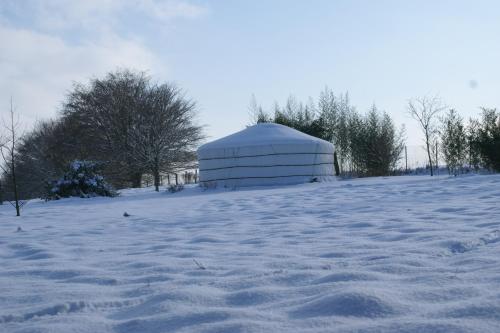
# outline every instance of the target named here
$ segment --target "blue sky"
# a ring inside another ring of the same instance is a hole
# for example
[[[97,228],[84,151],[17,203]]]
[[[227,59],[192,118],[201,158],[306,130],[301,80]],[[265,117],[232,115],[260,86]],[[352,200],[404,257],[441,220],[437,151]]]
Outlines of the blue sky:
[[[393,116],[397,124],[406,124],[409,144],[421,144],[420,135],[413,121],[405,113],[408,98],[439,94],[447,105],[455,108],[465,117],[479,115],[479,106],[496,107],[500,105],[500,3],[496,1],[205,1],[106,0],[70,1],[57,0],[33,1],[1,0],[0,5],[0,102],[2,115],[7,109],[11,94],[19,112],[28,124],[56,115],[60,104],[73,81],[84,82],[93,76],[99,76],[118,67],[128,67],[148,71],[157,81],[173,81],[186,91],[189,96],[198,102],[200,123],[205,125],[211,138],[217,138],[241,129],[250,121],[248,106],[252,93],[264,107],[271,108],[274,102],[284,103],[290,93],[304,101],[310,96],[315,98],[326,85],[338,93],[348,91],[355,106],[364,113],[373,103]]]

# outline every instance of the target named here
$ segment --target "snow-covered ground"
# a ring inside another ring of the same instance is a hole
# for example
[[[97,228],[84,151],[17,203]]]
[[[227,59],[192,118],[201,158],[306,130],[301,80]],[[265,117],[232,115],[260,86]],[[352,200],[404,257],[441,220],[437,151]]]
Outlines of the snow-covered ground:
[[[420,176],[364,179],[274,188],[203,192],[200,188],[189,188],[179,193],[155,193],[150,190],[126,191],[118,198],[71,199],[45,203],[40,201],[27,204],[21,218],[14,218],[11,206],[0,206],[0,332],[306,332],[500,332],[500,175],[452,178]]]

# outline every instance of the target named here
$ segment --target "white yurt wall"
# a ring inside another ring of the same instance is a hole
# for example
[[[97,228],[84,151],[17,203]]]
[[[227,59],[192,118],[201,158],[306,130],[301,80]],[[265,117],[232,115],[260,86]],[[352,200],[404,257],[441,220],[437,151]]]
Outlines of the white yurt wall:
[[[333,158],[334,148],[331,143],[308,135],[285,126],[276,124],[258,124],[224,138],[203,145],[198,150],[200,185],[205,186],[231,187],[265,185],[294,184],[315,181],[334,180],[334,173]]]

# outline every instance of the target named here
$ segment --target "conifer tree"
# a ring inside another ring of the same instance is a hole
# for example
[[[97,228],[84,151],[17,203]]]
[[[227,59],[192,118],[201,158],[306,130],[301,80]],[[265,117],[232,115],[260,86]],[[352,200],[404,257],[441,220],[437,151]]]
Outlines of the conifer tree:
[[[457,175],[461,172],[466,162],[467,152],[467,137],[464,125],[463,124],[463,120],[460,116],[454,109],[450,109],[449,111],[442,120],[441,139],[441,148],[442,154],[447,165],[448,171],[450,174]]]

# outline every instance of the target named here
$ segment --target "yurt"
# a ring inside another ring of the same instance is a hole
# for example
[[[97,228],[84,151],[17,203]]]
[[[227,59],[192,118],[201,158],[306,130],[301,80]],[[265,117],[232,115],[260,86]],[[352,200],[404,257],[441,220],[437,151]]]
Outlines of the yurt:
[[[199,179],[201,186],[212,187],[231,187],[294,184],[319,181],[334,180],[334,148],[333,144],[279,124],[264,123],[249,127],[241,131],[203,145],[198,150],[199,172]]]

